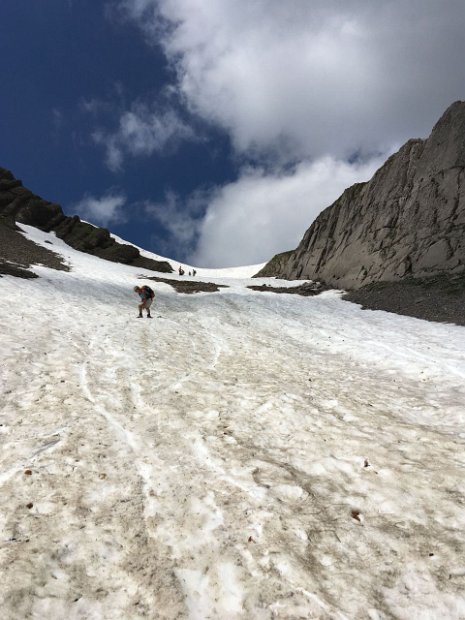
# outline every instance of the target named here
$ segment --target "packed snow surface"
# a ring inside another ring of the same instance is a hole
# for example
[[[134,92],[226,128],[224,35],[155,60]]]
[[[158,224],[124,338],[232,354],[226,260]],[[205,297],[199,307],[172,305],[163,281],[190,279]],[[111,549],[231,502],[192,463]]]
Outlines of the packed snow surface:
[[[177,272],[181,266],[187,275],[195,269],[197,277],[216,278],[251,278],[256,274],[264,267],[266,263],[262,263],[249,266],[242,266],[230,268],[208,268],[194,267],[185,263],[180,263],[173,260],[145,250],[139,246],[131,243],[131,245],[137,248],[142,256],[158,261],[163,261],[168,262],[174,271]],[[114,234],[110,235],[120,244],[128,244],[128,242]]]
[[[282,618],[398,620],[465,619],[465,328],[363,310],[331,292],[312,298],[251,291],[245,287],[251,281],[227,278],[219,293],[183,295],[166,284],[152,283],[157,292],[153,320],[137,320],[137,299],[132,289],[141,271],[76,252],[51,235],[27,228],[28,236],[63,255],[73,270],[68,273],[37,266],[38,280],[0,279],[1,352],[0,455],[0,606],[2,619],[255,619]]]

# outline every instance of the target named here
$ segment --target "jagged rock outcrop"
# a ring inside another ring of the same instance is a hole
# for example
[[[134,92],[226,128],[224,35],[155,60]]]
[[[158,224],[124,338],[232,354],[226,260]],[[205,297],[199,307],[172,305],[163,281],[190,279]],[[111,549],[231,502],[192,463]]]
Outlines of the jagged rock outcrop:
[[[294,251],[288,251],[275,255],[256,275],[252,276],[255,278],[262,277],[273,277],[277,273],[281,273],[285,269],[288,262],[290,258]]]
[[[407,277],[425,277],[440,273],[453,274],[465,272],[465,102],[458,101],[450,106],[435,126],[429,138],[410,140],[380,168],[369,182],[357,184],[346,190],[338,200],[319,215],[307,231],[298,247],[290,256],[283,266],[268,274],[291,279],[318,279],[338,288],[357,289],[373,282],[402,280]]]
[[[59,205],[47,201],[34,194],[29,190],[23,187],[22,182],[14,177],[12,173],[5,169],[0,167],[0,217],[9,219],[36,227],[47,232],[54,231],[57,236],[73,248],[114,262],[118,262],[156,271],[168,273],[174,271],[167,261],[158,261],[142,257],[138,249],[131,245],[118,243],[111,236],[107,229],[97,227],[81,221],[78,216],[66,216]]]

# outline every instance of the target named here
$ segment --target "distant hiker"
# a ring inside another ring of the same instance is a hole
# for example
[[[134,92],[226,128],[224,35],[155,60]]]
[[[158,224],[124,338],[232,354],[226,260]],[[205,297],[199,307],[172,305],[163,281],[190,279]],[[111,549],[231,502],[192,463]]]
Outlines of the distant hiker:
[[[154,292],[149,286],[145,285],[141,287],[135,285],[134,290],[139,296],[142,302],[138,306],[139,310],[139,314],[137,318],[143,318],[143,313],[141,312],[145,309],[147,313],[147,318],[152,318],[150,312],[150,307],[155,296]]]
[[[191,272],[189,270],[189,276],[191,276]]]
[[[178,271],[180,276],[184,275],[184,271],[182,267],[183,266],[179,266],[179,267]]]
[[[197,273],[195,269],[193,269],[192,275],[195,276],[196,274]]]

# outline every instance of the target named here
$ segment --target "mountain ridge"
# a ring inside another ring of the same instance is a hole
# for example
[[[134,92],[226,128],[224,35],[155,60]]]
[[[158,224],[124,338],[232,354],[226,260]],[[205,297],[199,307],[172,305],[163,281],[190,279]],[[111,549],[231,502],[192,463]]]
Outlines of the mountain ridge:
[[[444,273],[450,276],[465,271],[465,174],[465,101],[456,101],[445,112],[434,126],[428,139],[410,139],[378,169],[370,181],[353,185],[319,215],[305,233],[299,245],[286,260],[272,258],[256,276],[268,275],[292,279],[318,279],[336,288],[354,290],[378,282],[396,282],[408,277],[423,278]]]
[[[0,167],[0,223],[4,236],[12,237],[14,233],[14,222],[31,225],[47,232],[53,231],[61,239],[75,249],[114,262],[131,265],[154,271],[169,273],[174,270],[167,261],[158,261],[142,256],[139,250],[132,245],[120,243],[115,240],[107,229],[98,227],[83,221],[76,215],[72,216],[65,215],[62,209],[58,204],[45,200],[23,186],[22,182],[18,179],[7,169]],[[28,266],[27,261],[22,266]]]

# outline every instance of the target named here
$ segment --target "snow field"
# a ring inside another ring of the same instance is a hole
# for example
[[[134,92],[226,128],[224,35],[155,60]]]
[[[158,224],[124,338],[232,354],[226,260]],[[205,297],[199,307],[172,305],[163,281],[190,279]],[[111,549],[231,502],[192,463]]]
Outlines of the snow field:
[[[0,462],[0,560],[2,567],[0,602],[4,618],[136,619],[149,618],[235,619],[242,618],[391,619],[465,618],[464,467],[465,329],[381,313],[363,311],[330,292],[312,299],[246,290],[247,281],[223,279],[231,287],[215,294],[179,295],[168,285],[156,283],[155,320],[135,320],[137,299],[131,291],[140,270],[114,264],[75,252],[51,236],[26,228],[35,241],[51,241],[74,267],[70,273],[34,268],[41,278],[32,282],[5,277],[0,280],[1,349]]]

